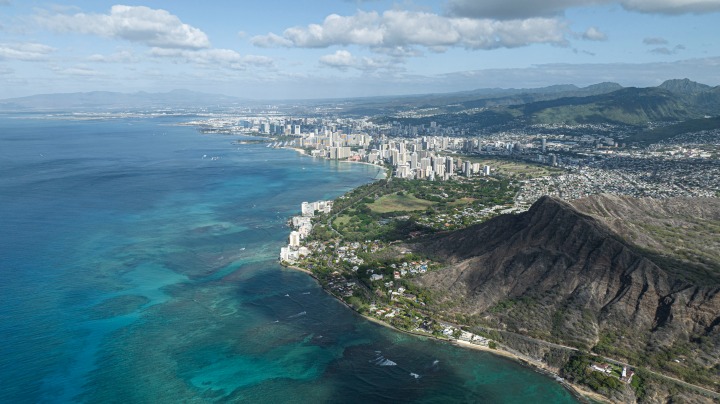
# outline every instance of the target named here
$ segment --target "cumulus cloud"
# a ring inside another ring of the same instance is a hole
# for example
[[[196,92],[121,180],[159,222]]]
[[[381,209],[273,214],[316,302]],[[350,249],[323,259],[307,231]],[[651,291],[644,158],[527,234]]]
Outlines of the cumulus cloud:
[[[339,50],[332,54],[323,56],[318,60],[323,64],[327,66],[339,68],[344,69],[350,67],[356,63],[355,59],[349,51],[343,50]]]
[[[566,9],[570,8],[602,4],[619,4],[625,9],[643,13],[666,14],[706,13],[720,11],[720,0],[551,0],[539,1],[513,0],[448,0],[447,9],[449,15],[459,17],[508,19],[528,18],[540,16],[544,17],[562,15]]]
[[[668,44],[668,40],[660,37],[648,37],[643,39],[643,44],[648,45],[664,45]]]
[[[312,24],[305,27],[294,27],[286,29],[282,36],[272,33],[267,35],[254,37],[251,42],[258,46],[277,46],[311,48],[323,48],[335,45],[358,45],[381,49],[406,49],[413,46],[423,46],[433,50],[456,46],[472,49],[489,49],[518,47],[538,43],[566,44],[567,25],[558,19],[550,18],[533,18],[522,20],[500,21],[496,20],[447,17],[431,13],[400,10],[389,10],[382,13],[358,11],[354,16],[329,15],[321,24]]]
[[[54,48],[43,44],[35,43],[0,43],[0,60],[5,59],[9,59],[25,61],[42,61],[47,60],[48,55],[54,51]]]
[[[603,41],[607,40],[607,35],[599,30],[597,27],[590,27],[583,33],[582,37],[587,40],[594,41]]]
[[[36,16],[37,21],[44,27],[59,32],[70,32],[97,35],[110,38],[116,38],[160,48],[201,49],[210,47],[210,43],[206,34],[199,29],[184,23],[176,16],[162,9],[153,9],[143,6],[136,6],[114,5],[108,14],[87,14],[83,13],[69,14],[57,14],[41,13]]]
[[[394,65],[388,60],[379,58],[361,57],[356,57],[346,50],[339,50],[332,54],[322,56],[318,61],[323,65],[342,70],[354,69],[366,71],[369,71],[381,69],[389,69]]]

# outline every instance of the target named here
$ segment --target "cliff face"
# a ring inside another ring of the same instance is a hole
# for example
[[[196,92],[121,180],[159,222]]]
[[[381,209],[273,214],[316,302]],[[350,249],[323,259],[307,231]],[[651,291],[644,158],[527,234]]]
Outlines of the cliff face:
[[[568,203],[544,196],[523,214],[501,216],[482,224],[431,239],[415,247],[449,264],[448,268],[424,275],[417,283],[438,292],[439,307],[449,307],[448,311],[487,324],[552,341],[596,350],[618,358],[636,361],[658,352],[682,355],[693,363],[711,371],[720,357],[720,285],[692,282],[659,266],[637,247],[625,241],[601,221],[578,211]]]

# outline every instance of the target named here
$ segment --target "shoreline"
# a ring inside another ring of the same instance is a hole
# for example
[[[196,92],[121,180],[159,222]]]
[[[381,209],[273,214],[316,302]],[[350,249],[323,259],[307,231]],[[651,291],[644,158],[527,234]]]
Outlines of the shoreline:
[[[322,158],[330,161],[336,161],[339,163],[343,163],[362,164],[372,166],[384,171],[386,167],[379,165],[375,164],[361,161],[341,160],[334,160],[326,158]],[[305,150],[300,148],[294,147],[287,147],[288,146],[281,148],[286,149],[294,150],[300,154],[304,156],[312,157],[307,154]]]
[[[319,279],[309,270],[294,265],[284,264],[280,263],[281,267],[301,272],[311,276],[316,281],[323,291],[345,306],[357,315],[375,324],[385,327],[394,331],[399,332],[417,337],[429,338],[461,348],[474,350],[484,352],[509,359],[523,366],[525,366],[546,376],[551,377],[575,397],[584,402],[590,399],[604,403],[613,403],[610,399],[600,394],[570,382],[565,379],[560,377],[557,373],[550,369],[543,363],[513,353],[500,348],[494,349],[487,347],[456,339],[447,339],[425,334],[415,333],[411,331],[400,329],[388,323],[376,318],[361,313],[328,290],[321,284]]]

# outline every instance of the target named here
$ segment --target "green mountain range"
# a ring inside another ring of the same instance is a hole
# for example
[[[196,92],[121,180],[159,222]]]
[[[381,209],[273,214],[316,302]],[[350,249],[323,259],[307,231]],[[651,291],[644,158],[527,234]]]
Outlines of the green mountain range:
[[[463,99],[456,103],[449,103],[452,97],[446,94],[445,105],[427,103],[424,108],[436,108],[439,113],[427,114],[417,118],[397,118],[389,114],[383,119],[412,125],[427,124],[433,121],[444,126],[456,126],[474,129],[496,125],[502,126],[536,124],[612,124],[644,126],[651,122],[674,122],[720,116],[720,86],[712,87],[685,79],[667,81],[656,87],[640,88],[624,88],[614,83],[604,83],[583,88],[561,86],[511,94],[499,94],[495,97],[483,97],[472,100]]]

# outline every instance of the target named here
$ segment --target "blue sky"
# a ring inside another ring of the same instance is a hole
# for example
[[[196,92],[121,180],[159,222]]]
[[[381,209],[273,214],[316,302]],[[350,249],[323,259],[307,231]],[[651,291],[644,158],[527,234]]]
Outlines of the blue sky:
[[[626,86],[652,86],[670,78],[687,78],[712,85],[720,85],[720,0],[455,0],[433,1],[336,0],[290,1],[126,1],[121,3],[98,0],[51,2],[27,0],[0,0],[0,99],[43,93],[91,91],[167,91],[178,88],[257,99],[342,97],[458,91],[489,87],[518,88],[570,83],[583,86],[611,80]]]

